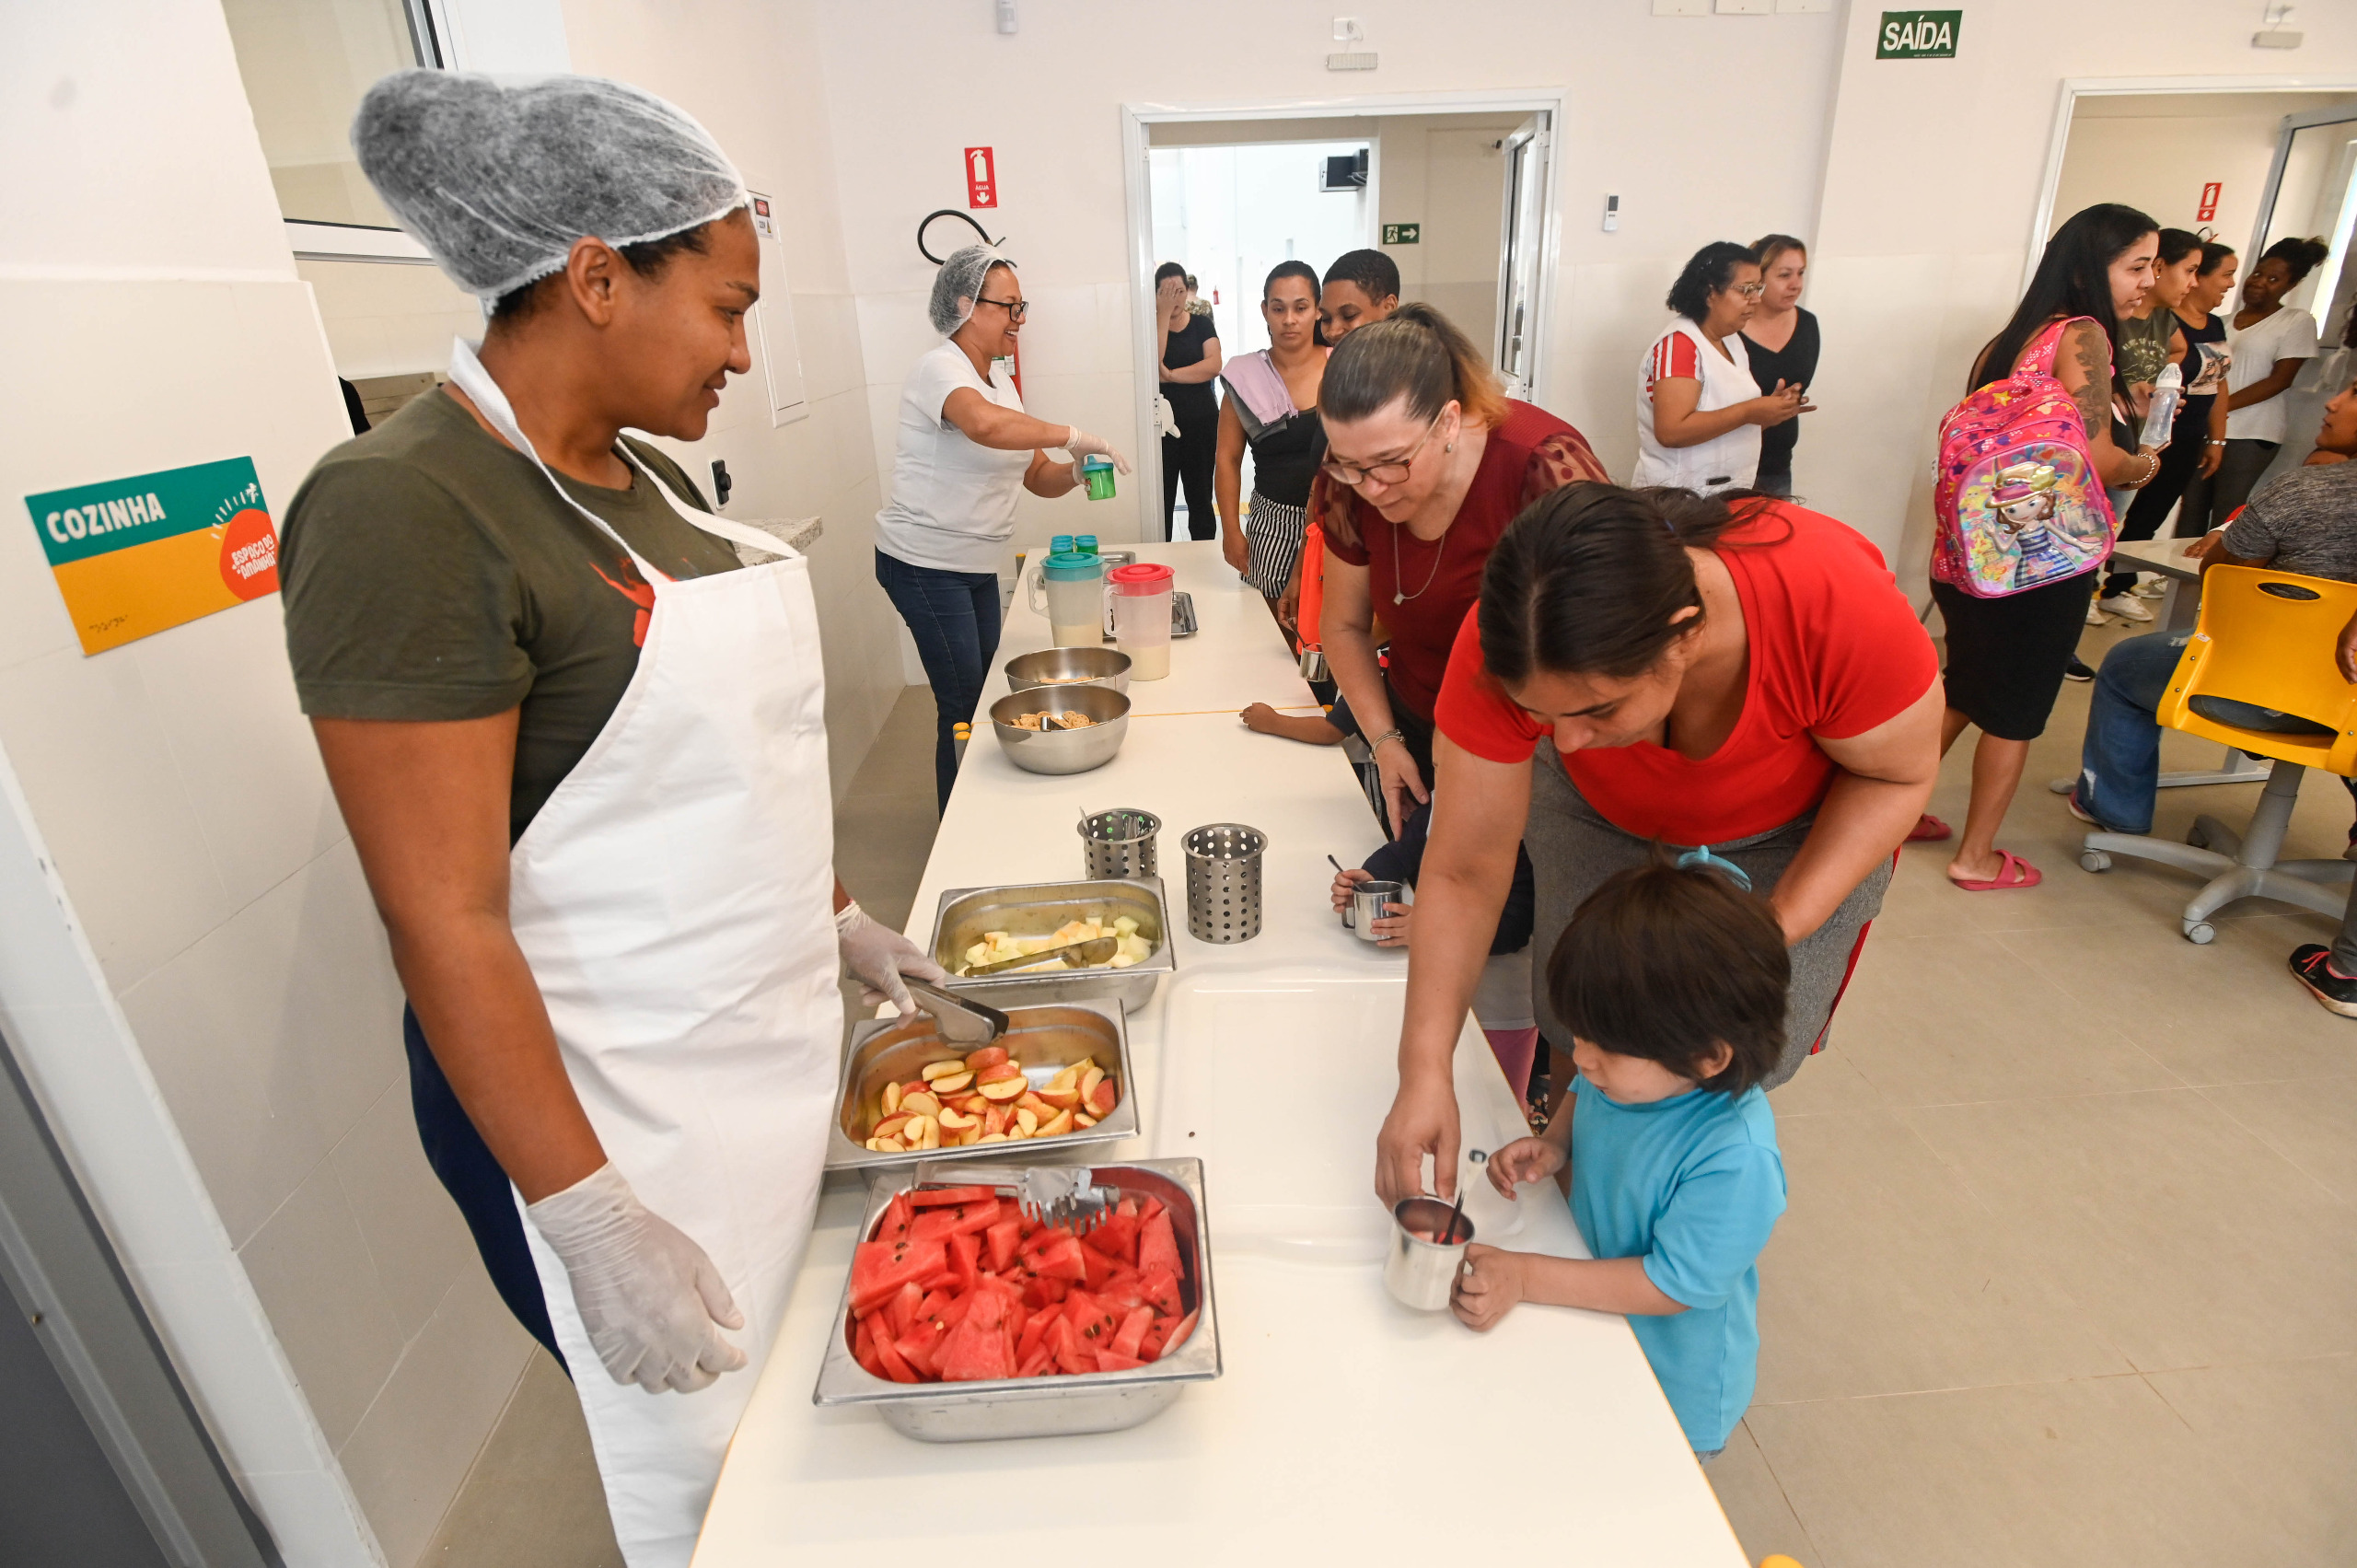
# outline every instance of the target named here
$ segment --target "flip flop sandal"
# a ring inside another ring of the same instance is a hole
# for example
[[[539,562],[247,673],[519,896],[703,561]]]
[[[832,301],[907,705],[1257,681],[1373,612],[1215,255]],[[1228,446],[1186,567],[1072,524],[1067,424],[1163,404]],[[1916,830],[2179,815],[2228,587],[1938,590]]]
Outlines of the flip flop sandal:
[[[1906,836],[1906,842],[1945,841],[1952,836],[1952,829],[1944,820],[1924,813]]]
[[[1955,887],[1965,891],[2011,890],[2036,887],[2042,881],[2042,873],[2014,854],[2001,850],[2001,870],[1995,877],[1976,880],[1949,878]]]

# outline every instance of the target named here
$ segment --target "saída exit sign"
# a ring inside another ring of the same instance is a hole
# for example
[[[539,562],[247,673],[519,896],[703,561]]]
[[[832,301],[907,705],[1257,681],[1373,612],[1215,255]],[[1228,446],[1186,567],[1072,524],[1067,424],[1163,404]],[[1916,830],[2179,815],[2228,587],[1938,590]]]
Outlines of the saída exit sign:
[[[1959,10],[1933,11],[1886,11],[1881,14],[1881,26],[1876,37],[1876,59],[1945,59],[1955,58],[1961,15]]]

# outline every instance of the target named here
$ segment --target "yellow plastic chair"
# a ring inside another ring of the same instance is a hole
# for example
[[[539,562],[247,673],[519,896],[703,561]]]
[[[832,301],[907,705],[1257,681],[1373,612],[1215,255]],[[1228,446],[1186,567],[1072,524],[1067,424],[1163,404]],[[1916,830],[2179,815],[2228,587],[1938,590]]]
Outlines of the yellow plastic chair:
[[[2277,861],[2304,772],[2314,767],[2346,777],[2357,772],[2357,688],[2341,679],[2333,659],[2338,634],[2357,610],[2357,585],[2249,566],[2216,566],[2204,575],[2199,620],[2155,715],[2163,725],[2275,760],[2269,780],[2245,832],[2238,834],[2210,815],[2199,816],[2184,844],[2141,835],[2092,832],[2084,837],[2081,864],[2088,871],[2107,870],[2112,854],[2122,854],[2209,875],[2183,912],[2182,933],[2196,944],[2212,941],[2212,913],[2242,898],[2265,897],[2339,918],[2355,865],[2344,859]],[[2294,735],[2249,728],[2215,717],[2220,698],[2279,711],[2316,726],[2313,734]]]

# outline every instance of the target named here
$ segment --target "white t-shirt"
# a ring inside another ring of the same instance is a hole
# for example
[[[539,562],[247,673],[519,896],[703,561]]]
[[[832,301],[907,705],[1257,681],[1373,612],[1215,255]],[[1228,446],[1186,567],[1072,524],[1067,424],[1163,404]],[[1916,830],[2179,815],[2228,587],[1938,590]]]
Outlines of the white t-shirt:
[[[1696,412],[1713,412],[1759,397],[1761,391],[1750,371],[1742,335],[1729,334],[1721,350],[1711,345],[1697,324],[1680,317],[1654,343],[1641,366],[1637,391],[1637,424],[1641,449],[1631,480],[1632,486],[1681,486],[1703,494],[1749,487],[1756,480],[1762,442],[1761,427],[1747,423],[1705,442],[1682,447],[1664,446],[1655,436],[1653,392],[1656,381],[1672,377],[1695,378],[1702,384]]]
[[[920,359],[908,379],[900,406],[898,445],[890,496],[877,518],[877,545],[883,552],[910,564],[959,572],[997,572],[1013,532],[1016,504],[1031,450],[995,450],[975,444],[942,414],[948,395],[961,388],[973,389],[996,405],[1021,412],[1020,396],[996,366],[989,382],[979,376],[961,348],[946,341]]]
[[[2231,317],[2226,320],[2228,345],[2233,356],[2227,380],[2228,392],[2238,391],[2269,377],[2279,360],[2312,358],[2317,352],[2316,324],[2313,316],[2303,308],[2282,307],[2246,330],[2236,330]],[[2262,402],[2229,412],[2226,428],[2227,438],[2282,442],[2287,433],[2288,398],[2283,392]]]

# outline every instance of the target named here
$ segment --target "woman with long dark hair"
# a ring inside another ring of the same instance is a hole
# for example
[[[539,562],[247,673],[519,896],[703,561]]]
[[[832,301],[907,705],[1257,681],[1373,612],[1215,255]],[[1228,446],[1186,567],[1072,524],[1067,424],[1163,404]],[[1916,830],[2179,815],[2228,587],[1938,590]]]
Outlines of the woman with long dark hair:
[[[1683,864],[1717,865],[1770,900],[1791,950],[1787,1049],[1764,1082],[1782,1084],[1819,1044],[1905,837],[1936,780],[1940,687],[1930,641],[1875,545],[1842,524],[1780,499],[1583,483],[1559,491],[1524,511],[1490,554],[1477,609],[1461,624],[1437,708],[1435,805],[1418,893],[1399,1056],[1399,1091],[1379,1138],[1376,1186],[1388,1202],[1420,1190],[1422,1158],[1431,1153],[1443,1196],[1453,1193],[1458,1144],[1451,1057],[1524,838],[1536,874],[1533,957],[1541,973],[1574,909],[1608,877],[1674,846]],[[1572,1039],[1542,989],[1533,999],[1547,1039]]]
[[[2077,645],[2099,571],[2099,562],[2073,575],[2000,598],[1978,598],[1938,579],[1931,585],[1946,630],[1945,704],[1941,744],[1944,755],[1968,724],[1980,726],[1966,829],[1945,874],[1968,892],[2035,887],[2043,877],[2027,861],[1994,846],[1995,836],[2016,789],[2031,741],[2041,733]],[[2125,417],[2126,390],[2114,370],[2119,316],[2141,304],[2151,285],[2159,228],[2143,212],[2106,203],[2076,213],[2050,238],[2026,292],[2012,318],[1976,359],[1967,392],[2011,377],[2023,363],[2050,357],[2053,375],[2073,397],[2100,482],[2109,488],[2142,489],[2158,476],[2162,457],[2138,448]],[[1927,817],[1912,837],[1946,837],[1946,826]]]
[[[1172,412],[1178,428],[1163,435],[1166,537],[1175,528],[1176,510],[1182,485],[1188,507],[1190,538],[1205,541],[1216,537],[1218,525],[1213,496],[1219,403],[1213,385],[1224,365],[1214,321],[1208,309],[1199,313],[1192,308],[1192,281],[1179,263],[1165,262],[1155,272],[1160,390]]]
[[[1573,481],[1602,479],[1604,473],[1581,433],[1537,406],[1506,398],[1485,357],[1454,324],[1429,305],[1411,303],[1386,320],[1353,330],[1328,359],[1318,398],[1329,453],[1311,494],[1310,517],[1322,529],[1326,552],[1319,633],[1333,676],[1374,752],[1391,832],[1399,832],[1414,805],[1431,798],[1433,713],[1458,627],[1475,599],[1491,550],[1510,521],[1530,503]],[[1372,627],[1378,613],[1389,636],[1388,665],[1377,662]]]

